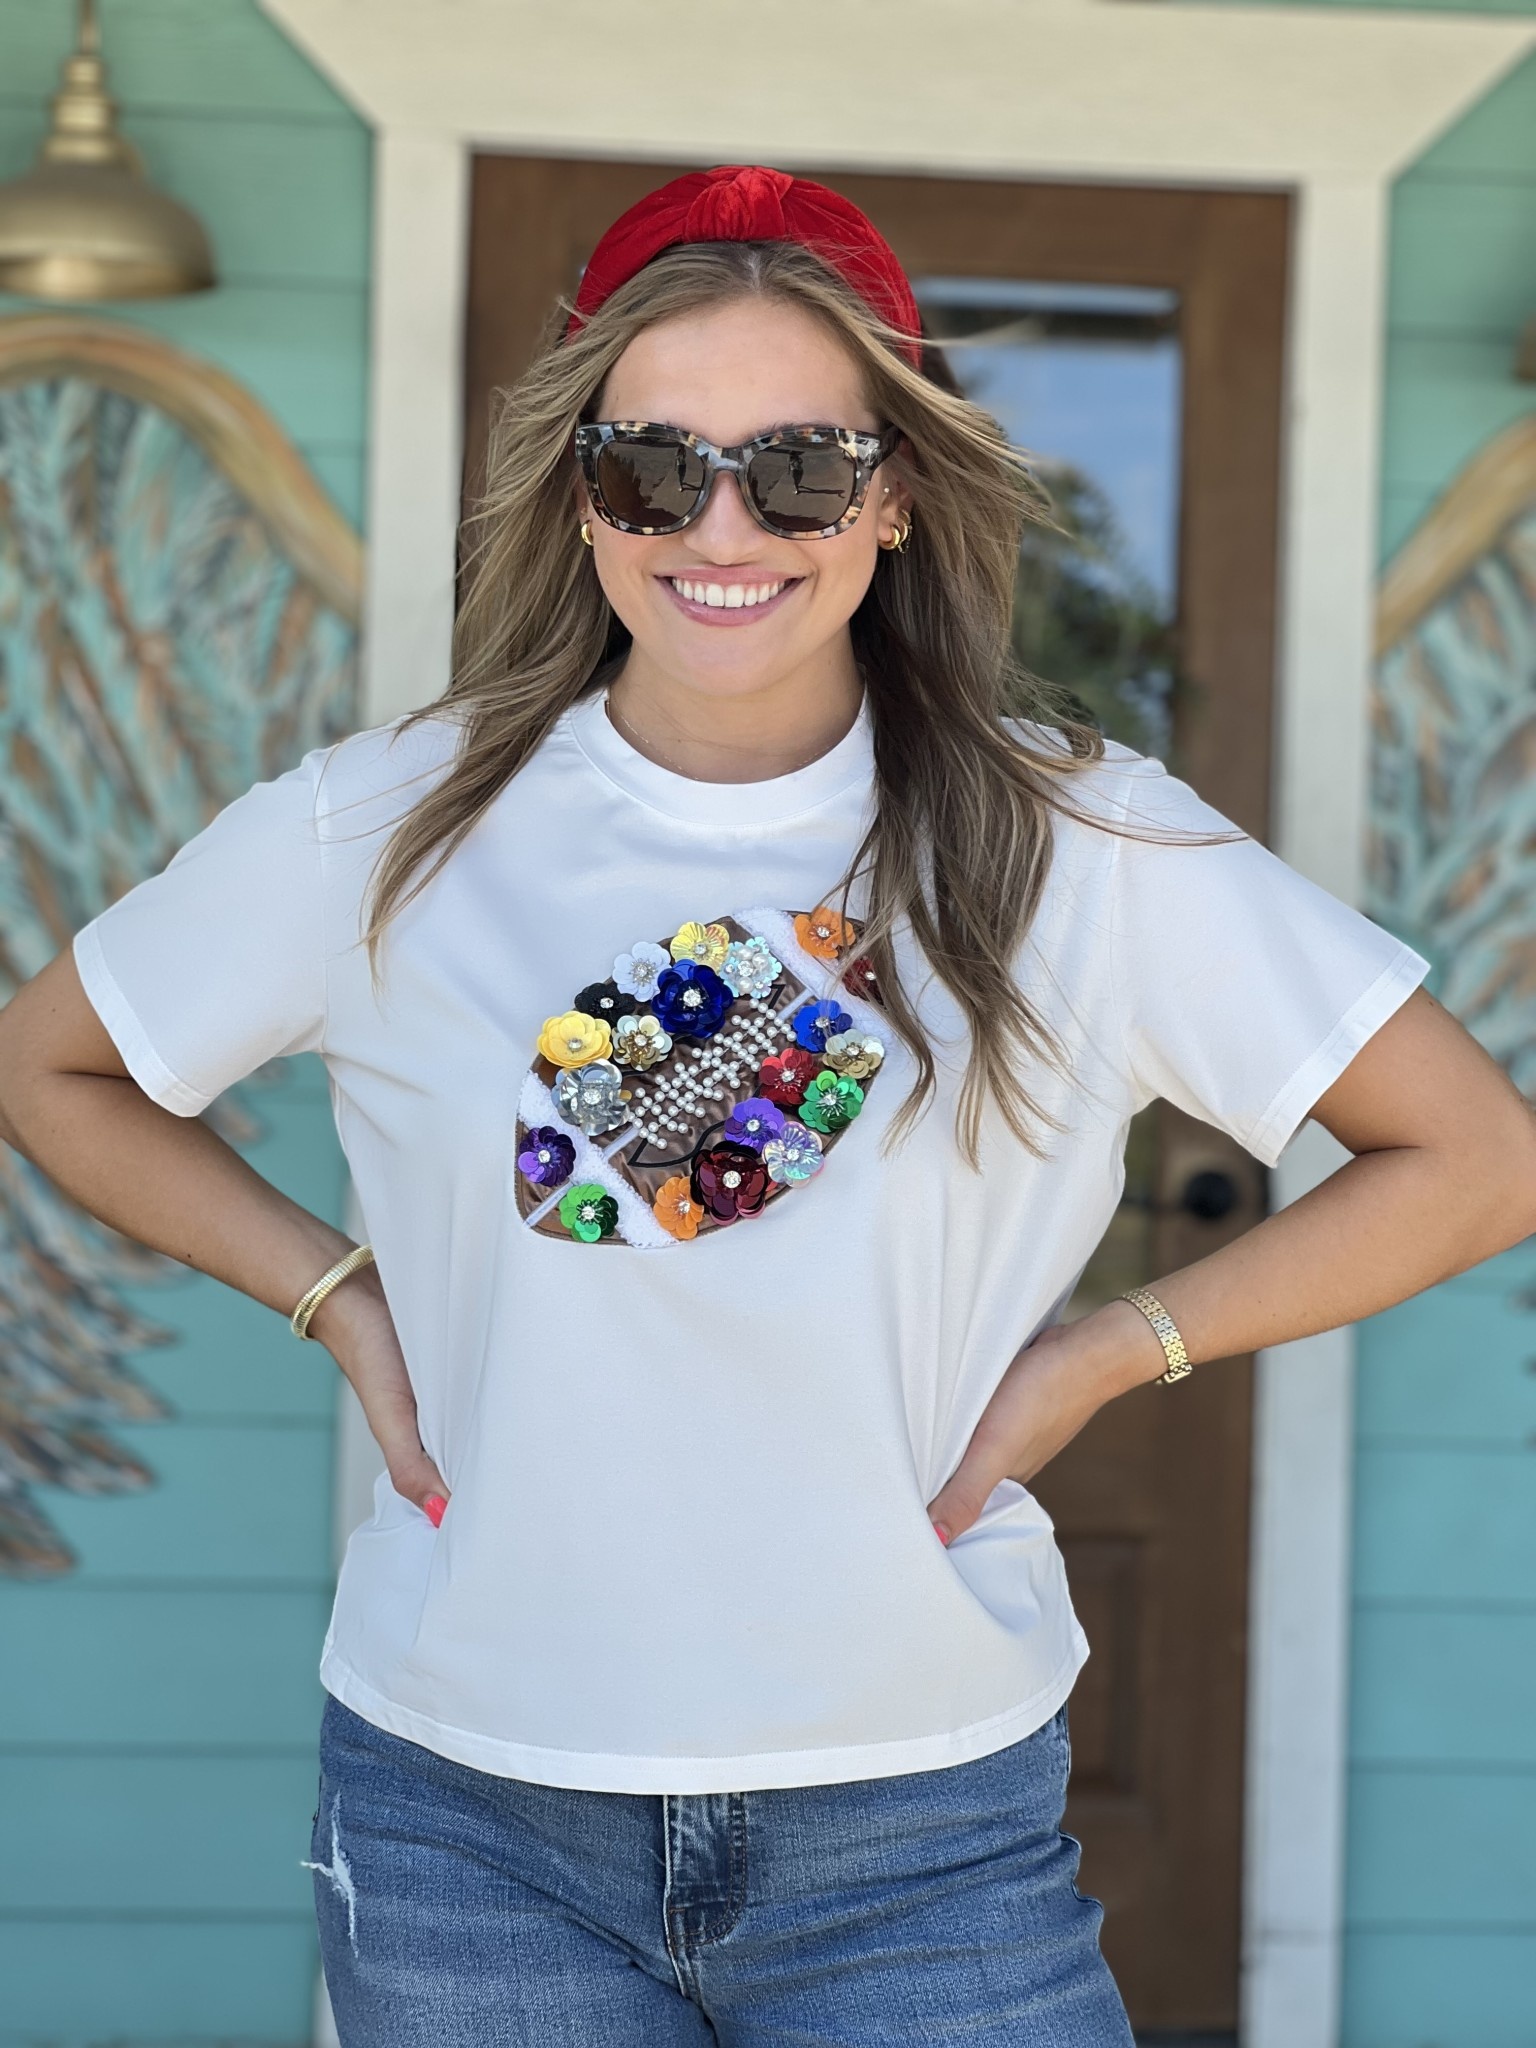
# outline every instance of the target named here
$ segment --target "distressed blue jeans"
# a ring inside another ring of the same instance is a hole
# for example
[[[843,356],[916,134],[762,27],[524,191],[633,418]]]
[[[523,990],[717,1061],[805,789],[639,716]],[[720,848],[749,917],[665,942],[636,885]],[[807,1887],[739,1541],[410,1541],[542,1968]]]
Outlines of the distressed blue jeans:
[[[977,1761],[920,1773],[795,1789],[664,1796],[562,1789],[481,1773],[372,1726],[331,1697],[322,1721],[320,1786],[311,1853],[325,1973],[343,2048],[896,2048],[1002,2048],[1132,2048],[1124,2007],[1098,1946],[1102,1907],[1076,1890],[1079,1844],[1060,1829],[1070,1758],[1065,1708],[1031,1736]]]

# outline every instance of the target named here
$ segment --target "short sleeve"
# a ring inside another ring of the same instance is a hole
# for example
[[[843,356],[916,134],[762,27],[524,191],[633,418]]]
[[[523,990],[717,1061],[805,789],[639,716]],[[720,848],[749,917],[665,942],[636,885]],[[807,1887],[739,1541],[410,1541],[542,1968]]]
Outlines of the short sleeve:
[[[1191,838],[1236,832],[1234,825],[1154,761],[1126,764],[1125,836],[1117,838],[1112,938],[1114,991],[1126,1057],[1140,1101],[1162,1098],[1225,1131],[1268,1166],[1362,1046],[1420,985],[1429,964],[1416,952],[1245,836],[1220,844],[1189,844]]]
[[[250,788],[180,850],[161,873],[139,884],[75,935],[74,956],[87,995],[137,1084],[158,1104],[189,1117],[269,1058],[317,1049],[324,1033],[326,972],[320,853],[316,822],[316,781],[327,750],[316,750],[291,772]]]

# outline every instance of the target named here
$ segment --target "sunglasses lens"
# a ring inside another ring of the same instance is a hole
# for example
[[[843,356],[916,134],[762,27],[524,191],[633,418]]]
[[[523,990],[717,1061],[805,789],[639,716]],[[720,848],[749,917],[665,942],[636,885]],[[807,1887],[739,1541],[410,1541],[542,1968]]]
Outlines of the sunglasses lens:
[[[835,525],[850,508],[858,474],[856,460],[840,446],[828,443],[800,447],[780,445],[755,453],[747,468],[747,482],[755,506],[763,520],[786,536],[813,534]]]
[[[705,482],[705,466],[696,452],[681,443],[658,438],[638,437],[609,440],[600,450],[596,470],[597,487],[607,511],[627,525],[666,530],[679,527],[696,508]]]

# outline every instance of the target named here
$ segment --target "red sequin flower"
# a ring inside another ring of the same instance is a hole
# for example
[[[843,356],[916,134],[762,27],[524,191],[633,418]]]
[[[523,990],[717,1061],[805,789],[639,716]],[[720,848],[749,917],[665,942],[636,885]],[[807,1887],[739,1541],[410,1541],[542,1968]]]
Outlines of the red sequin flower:
[[[806,1090],[822,1065],[815,1055],[801,1047],[791,1047],[765,1060],[759,1071],[756,1092],[781,1108],[794,1109],[803,1101]]]

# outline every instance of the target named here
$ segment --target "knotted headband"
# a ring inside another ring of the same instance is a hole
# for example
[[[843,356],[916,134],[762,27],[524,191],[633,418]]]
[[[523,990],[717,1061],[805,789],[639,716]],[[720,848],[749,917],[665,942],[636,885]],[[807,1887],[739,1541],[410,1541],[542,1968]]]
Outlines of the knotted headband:
[[[721,166],[680,176],[641,199],[618,218],[601,237],[584,271],[567,331],[569,336],[617,289],[663,250],[680,244],[708,241],[789,241],[804,246],[835,270],[886,324],[913,338],[904,351],[915,367],[922,367],[921,328],[912,288],[893,250],[858,206],[819,183],[762,166]]]

